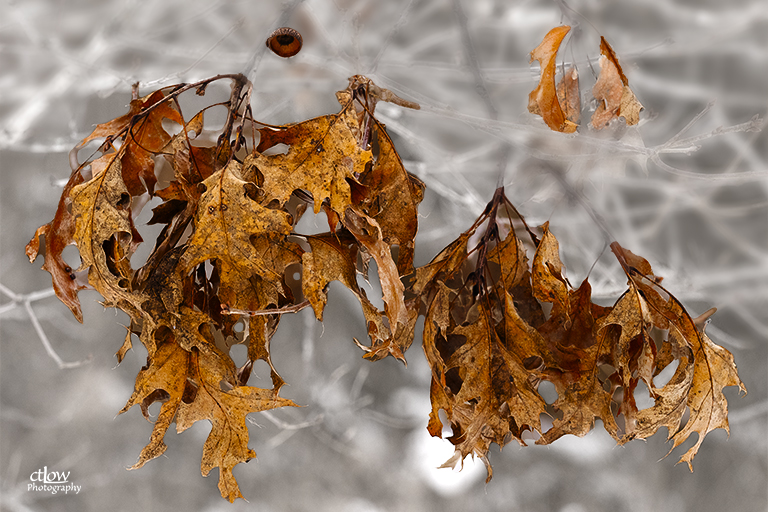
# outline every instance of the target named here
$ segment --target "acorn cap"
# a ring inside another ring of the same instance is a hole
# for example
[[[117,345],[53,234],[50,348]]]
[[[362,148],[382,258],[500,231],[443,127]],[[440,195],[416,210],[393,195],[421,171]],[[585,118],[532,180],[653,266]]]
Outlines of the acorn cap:
[[[286,58],[294,56],[301,50],[303,42],[300,33],[294,29],[289,27],[283,27],[274,31],[266,41],[267,47],[280,57]]]

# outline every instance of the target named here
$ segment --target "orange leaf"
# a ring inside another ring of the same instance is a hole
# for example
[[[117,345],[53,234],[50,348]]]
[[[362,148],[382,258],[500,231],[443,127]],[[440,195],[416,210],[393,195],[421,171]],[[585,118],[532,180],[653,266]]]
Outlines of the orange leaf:
[[[531,113],[540,115],[548,126],[555,131],[573,133],[577,127],[575,123],[567,119],[559,102],[555,83],[556,63],[556,55],[560,45],[571,27],[565,25],[551,29],[544,38],[542,42],[531,54],[531,62],[538,60],[541,67],[541,77],[538,86],[530,93],[528,109]]]

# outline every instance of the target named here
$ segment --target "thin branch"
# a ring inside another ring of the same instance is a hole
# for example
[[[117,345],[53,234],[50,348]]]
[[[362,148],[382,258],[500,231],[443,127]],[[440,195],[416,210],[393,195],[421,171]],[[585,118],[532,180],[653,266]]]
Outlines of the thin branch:
[[[30,319],[37,334],[49,356],[55,361],[60,369],[69,369],[78,367],[91,362],[93,358],[91,354],[84,360],[73,362],[65,362],[62,359],[53,348],[50,342],[34,312],[29,301],[23,301],[24,307]]]
[[[306,300],[303,302],[280,308],[272,309],[266,309],[253,311],[249,310],[231,309],[225,304],[221,304],[222,314],[229,315],[261,316],[276,314],[295,313],[305,308],[310,305],[310,301]]]

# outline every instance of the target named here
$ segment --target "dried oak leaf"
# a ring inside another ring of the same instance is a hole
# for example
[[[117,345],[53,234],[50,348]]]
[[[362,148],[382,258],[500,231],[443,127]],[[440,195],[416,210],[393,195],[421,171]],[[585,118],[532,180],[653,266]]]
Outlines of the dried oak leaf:
[[[442,437],[443,424],[438,413],[443,410],[453,432],[449,439],[456,447],[455,455],[444,464],[451,467],[470,454],[479,457],[486,463],[489,481],[493,473],[486,456],[492,442],[503,446],[512,439],[524,444],[521,436],[525,430],[541,431],[540,415],[547,412],[547,405],[536,389],[539,376],[537,369],[547,357],[547,344],[538,331],[524,320],[518,310],[531,322],[540,323],[543,315],[531,289],[531,275],[523,245],[509,224],[507,237],[501,238],[497,213],[506,202],[502,188],[472,227],[444,250],[429,264],[417,270],[412,290],[425,300],[427,307],[422,346],[432,371],[431,397],[432,407],[428,429],[433,436]],[[475,240],[475,247],[468,249],[468,240]]]
[[[171,337],[161,343],[148,360],[147,364],[137,375],[134,392],[125,405],[118,414],[122,414],[135,405],[140,405],[143,413],[147,416],[146,412],[151,404],[162,399],[163,403],[154,425],[149,444],[142,449],[137,463],[129,469],[137,469],[143,466],[146,462],[159,456],[165,452],[167,448],[163,440],[165,433],[175,417],[182,400],[185,388],[191,384],[187,384],[188,366],[190,353],[178,345]]]
[[[314,214],[320,213],[324,199],[328,199],[331,210],[341,217],[352,202],[350,183],[358,183],[358,179],[372,159],[370,150],[361,148],[355,135],[359,129],[358,121],[351,94],[347,91],[342,91],[336,94],[342,107],[340,113],[319,117],[295,124],[277,127],[267,126],[259,129],[260,140],[252,162],[263,177],[263,189],[269,200],[275,199],[283,206],[295,190],[305,190],[311,193],[314,199]],[[282,143],[288,146],[287,152],[270,155],[262,154],[268,149]]]
[[[232,501],[242,497],[231,470],[236,464],[250,460],[257,455],[248,446],[249,435],[245,420],[246,414],[287,406],[297,406],[293,401],[278,397],[276,391],[237,385],[235,366],[231,360],[210,343],[200,337],[197,322],[179,325],[174,331],[165,330],[156,351],[137,377],[135,391],[120,413],[139,403],[146,417],[148,407],[157,400],[163,402],[148,445],[142,450],[138,462],[129,469],[136,469],[165,452],[164,436],[175,417],[178,434],[200,420],[209,420],[213,427],[204,446],[201,468],[204,477],[215,467],[219,467],[219,488],[222,496]],[[194,348],[187,350],[174,338],[183,333]]]
[[[408,324],[407,313],[404,302],[404,286],[400,279],[398,271],[392,258],[390,246],[384,242],[381,228],[375,220],[352,208],[348,208],[343,219],[343,224],[360,244],[364,246],[368,254],[375,260],[378,267],[378,274],[382,289],[382,294],[386,313],[391,325],[395,327],[399,324]]]
[[[228,151],[221,152],[215,147],[198,147],[191,145],[191,141],[203,132],[204,118],[202,110],[188,122],[182,131],[175,135],[162,150],[162,154],[171,165],[174,172],[174,178],[167,187],[156,191],[156,195],[165,201],[153,209],[153,215],[148,224],[166,224],[156,239],[154,249],[143,266],[137,270],[134,280],[140,287],[154,271],[164,256],[176,246],[193,218],[196,211],[203,187],[199,183],[227,164]]]
[[[418,311],[416,303],[412,302],[407,305],[403,301],[402,292],[398,298],[402,302],[399,306],[404,315],[404,320],[398,325],[396,318],[380,311],[370,302],[365,293],[357,284],[358,269],[356,265],[359,249],[356,239],[347,232],[339,232],[305,237],[312,250],[303,254],[302,288],[304,295],[310,303],[318,320],[322,320],[324,308],[327,302],[327,285],[333,281],[339,281],[352,291],[361,303],[372,347],[364,347],[358,343],[366,352],[365,358],[376,360],[390,354],[405,363],[404,353],[412,342],[415,323]],[[392,324],[397,326],[393,336]]]
[[[130,207],[131,198],[122,180],[120,152],[107,154],[90,163],[93,178],[74,187],[70,194],[75,225],[74,239],[79,250],[81,261],[80,270],[88,269],[88,281],[105,299],[105,307],[119,307],[137,321],[141,318],[141,295],[132,291],[131,279],[130,256],[135,250],[136,242]]]
[[[678,370],[668,384],[660,390],[650,386],[651,392],[656,395],[654,406],[638,412],[635,416],[635,430],[628,434],[628,438],[650,436],[661,426],[668,427],[673,449],[683,443],[694,432],[698,434],[697,442],[682,456],[679,462],[686,462],[692,471],[692,461],[705,437],[711,431],[720,428],[729,431],[727,401],[721,390],[727,386],[738,386],[741,391],[746,392],[746,388],[739,378],[732,354],[727,350],[715,344],[698,327],[679,301],[660,285],[647,261],[614,242],[610,246],[630,281],[630,293],[637,295],[637,300],[651,312],[651,318],[660,317],[651,324],[644,322],[645,329],[655,324],[661,323],[669,328],[669,351],[674,355],[679,354]],[[679,428],[684,405],[688,408],[690,416],[685,425]]]
[[[479,301],[475,321],[466,325],[439,325],[434,322],[435,314],[430,315],[430,329],[425,341],[425,349],[432,359],[440,357],[442,371],[433,374],[433,388],[437,395],[430,418],[430,432],[434,434],[442,430],[438,415],[440,407],[445,410],[453,432],[449,439],[456,447],[456,453],[444,466],[451,466],[471,454],[480,457],[485,463],[488,471],[487,482],[492,478],[492,470],[486,456],[492,442],[502,447],[513,438],[524,444],[520,436],[524,430],[541,430],[540,415],[546,413],[546,405],[529,378],[530,373],[525,367],[524,360],[536,354],[536,350],[526,351],[541,343],[534,338],[535,330],[518,329],[524,322],[513,325],[513,320],[508,319],[504,338],[498,338],[491,312]],[[449,310],[446,288],[442,287],[430,309],[444,307]],[[509,316],[519,318],[516,314],[511,296],[507,295],[506,305]],[[453,344],[461,344],[444,360],[442,355]],[[435,327],[440,327],[441,337],[432,332]],[[445,337],[448,344],[439,341],[436,348],[432,344]],[[527,344],[525,337],[530,336]]]
[[[233,309],[250,310],[254,302],[259,303],[257,295],[259,290],[255,288],[252,278],[257,276],[273,283],[279,283],[282,278],[269,260],[269,255],[252,244],[252,237],[265,233],[272,233],[284,237],[291,233],[292,226],[289,214],[281,210],[266,208],[250,197],[246,189],[247,182],[241,178],[242,164],[233,160],[229,165],[212,175],[203,182],[205,191],[200,199],[194,219],[194,231],[179,262],[177,274],[180,279],[205,260],[217,260],[219,268],[220,284],[218,296],[222,303]],[[176,290],[176,303],[181,303],[181,290]]]
[[[418,224],[418,206],[422,200],[425,186],[420,179],[406,171],[396,150],[383,125],[376,123],[373,128],[378,146],[378,154],[372,167],[362,176],[360,180],[367,190],[367,194],[359,205],[363,212],[375,220],[380,225],[383,241],[389,245],[399,245],[397,268],[400,275],[408,275],[413,269],[414,242]]]
[[[172,138],[163,127],[163,120],[167,119],[180,125],[184,124],[180,113],[169,101],[162,101],[166,96],[160,89],[144,97],[131,101],[128,113],[111,121],[97,125],[93,132],[80,142],[75,149],[81,148],[94,139],[103,137],[110,138],[121,136],[126,149],[121,153],[121,169],[123,180],[131,196],[137,196],[147,192],[153,196],[156,183],[154,155],[167,145]],[[136,116],[149,107],[153,110],[137,118]]]
[[[555,82],[556,66],[556,56],[560,45],[571,27],[564,25],[550,30],[538,47],[531,52],[531,62],[538,59],[541,69],[541,76],[539,84],[529,95],[529,102],[528,109],[531,113],[540,115],[548,126],[555,131],[567,133],[574,133],[578,125],[567,118],[559,101]]]
[[[234,466],[241,462],[247,462],[257,455],[248,446],[249,435],[245,419],[247,414],[287,406],[297,406],[293,401],[278,397],[276,391],[236,385],[235,367],[231,360],[213,348],[209,351],[192,351],[190,359],[190,376],[199,386],[194,400],[190,403],[182,402],[177,415],[177,432],[182,432],[199,420],[209,420],[213,427],[204,445],[201,466],[202,475],[207,476],[213,468],[219,467],[219,481],[218,486],[222,496],[232,502],[237,498],[242,498],[238,485],[232,473]],[[222,377],[231,389],[224,391],[221,384]]]
[[[83,183],[84,179],[79,169],[75,169],[72,173],[61,195],[56,212],[52,221],[38,228],[26,248],[26,254],[31,264],[37,258],[40,247],[39,236],[45,236],[45,261],[42,268],[51,274],[53,287],[58,298],[68,307],[79,322],[83,322],[82,309],[77,294],[78,290],[85,289],[84,285],[78,284],[74,270],[64,260],[62,254],[66,247],[75,243],[74,237],[75,231],[75,217],[69,210],[71,203],[70,194],[73,188]]]
[[[628,85],[628,80],[622,70],[615,53],[605,39],[601,37],[600,75],[592,90],[593,95],[599,102],[590,122],[592,127],[596,129],[603,129],[614,119],[618,117],[624,117],[627,125],[638,125],[640,111],[643,107],[638,100]]]
[[[607,330],[598,335],[596,330],[601,318],[611,308],[602,308],[591,303],[591,288],[586,279],[577,290],[569,291],[570,313],[568,322],[564,321],[565,315],[559,318],[553,316],[539,328],[540,334],[546,338],[548,346],[555,352],[554,363],[546,369],[545,375],[555,386],[559,398],[553,404],[554,410],[562,412],[562,417],[554,419],[552,427],[543,434],[536,444],[549,444],[566,434],[585,436],[594,426],[595,418],[600,418],[606,431],[618,441],[618,427],[611,408],[613,389],[606,390],[607,379],[601,375],[601,367],[610,362],[614,345],[613,332]]]
[[[602,339],[596,335],[596,328],[601,317],[606,315],[610,308],[603,308],[591,303],[591,287],[586,279],[577,290],[572,290],[565,276],[565,269],[559,257],[559,244],[546,223],[542,226],[543,234],[532,263],[533,295],[542,302],[552,303],[549,318],[536,329],[545,341],[547,349],[539,354],[546,368],[544,377],[554,384],[559,397],[552,406],[562,413],[562,417],[554,419],[552,428],[543,433],[537,444],[549,444],[565,434],[586,435],[593,427],[595,418],[601,419],[606,430],[616,439],[618,428],[611,410],[611,392],[606,391],[599,372],[601,365],[610,358],[613,345],[607,331]]]

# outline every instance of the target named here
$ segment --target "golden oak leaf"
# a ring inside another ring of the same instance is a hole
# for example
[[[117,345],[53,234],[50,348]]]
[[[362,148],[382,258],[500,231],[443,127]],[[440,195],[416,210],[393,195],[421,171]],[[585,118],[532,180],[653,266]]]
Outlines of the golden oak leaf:
[[[253,277],[251,281],[256,291],[249,306],[249,310],[265,310],[271,307],[280,307],[285,302],[293,302],[293,296],[290,288],[285,281],[285,274],[287,267],[301,264],[303,251],[298,245],[285,239],[282,234],[269,232],[253,236],[251,242],[262,260],[269,266],[269,271],[265,273],[265,277]],[[276,329],[280,319],[279,315],[252,316],[249,321],[249,334],[247,340],[249,362],[263,360],[270,366],[272,382],[275,390],[279,390],[284,382],[272,362],[270,352],[270,340]]]
[[[408,315],[404,302],[404,286],[401,281],[397,268],[392,258],[390,247],[384,242],[381,228],[375,220],[348,207],[343,218],[343,224],[355,238],[363,246],[376,262],[385,306],[385,310],[391,326],[396,329],[398,324],[408,324]]]
[[[256,456],[255,452],[248,447],[249,435],[245,419],[247,414],[287,406],[297,406],[293,401],[277,396],[277,391],[236,385],[235,367],[230,358],[220,352],[213,346],[209,346],[207,350],[192,350],[190,357],[190,377],[198,386],[194,401],[187,403],[182,401],[177,416],[177,433],[182,432],[199,420],[209,420],[213,427],[204,445],[201,466],[202,475],[207,476],[213,468],[219,468],[219,481],[218,486],[222,496],[232,502],[238,498],[242,498],[238,485],[232,473],[234,466],[241,462],[247,462]],[[224,392],[221,384],[222,380],[232,388]]]
[[[164,436],[176,414],[184,396],[184,391],[187,386],[188,366],[190,353],[181,347],[171,337],[159,345],[153,356],[148,358],[148,363],[137,375],[135,389],[128,401],[119,414],[124,413],[133,406],[139,404],[146,417],[146,411],[151,404],[161,399],[164,401],[154,425],[149,444],[140,453],[138,462],[129,469],[137,469],[141,467],[147,462],[163,454],[168,449],[163,440]]]
[[[738,386],[742,392],[746,393],[746,388],[738,376],[733,356],[728,350],[713,343],[703,331],[693,331],[694,327],[688,323],[689,317],[680,319],[681,332],[687,331],[697,336],[691,336],[692,345],[695,361],[693,371],[693,380],[687,403],[690,412],[690,416],[685,426],[672,437],[673,449],[681,444],[694,432],[698,433],[697,442],[681,457],[679,462],[686,462],[692,472],[692,461],[707,434],[713,430],[721,428],[730,433],[728,421],[728,408],[727,401],[721,390],[727,386]]]
[[[406,323],[398,323],[396,330],[391,336],[385,339],[378,337],[372,340],[371,346],[364,346],[355,339],[356,344],[365,352],[363,357],[370,361],[378,361],[390,355],[405,363],[405,358],[404,353],[409,349],[413,342],[416,323],[418,319],[419,307],[419,302],[418,298],[412,298],[405,301],[404,304],[406,311]]]
[[[269,256],[256,249],[251,240],[253,236],[263,233],[274,233],[278,235],[288,235],[292,229],[289,214],[281,210],[265,208],[249,197],[246,191],[246,182],[240,178],[241,164],[233,160],[228,166],[215,173],[203,182],[205,190],[199,202],[194,220],[194,232],[186,244],[186,249],[179,263],[179,271],[185,275],[194,267],[207,260],[217,260],[221,282],[219,296],[221,302],[230,308],[248,310],[259,290],[252,281],[253,276],[260,276],[273,282],[279,282],[281,277],[264,256]],[[180,302],[181,297],[177,296],[176,302]]]
[[[280,127],[264,127],[259,130],[260,138],[256,153],[253,157],[253,163],[263,177],[263,189],[270,199],[276,199],[283,206],[295,190],[305,190],[311,193],[314,199],[314,213],[319,213],[324,200],[328,199],[330,208],[339,215],[344,215],[345,209],[352,204],[350,182],[356,182],[372,158],[371,152],[359,146],[355,133],[359,130],[357,116],[349,93],[344,92],[337,94],[342,107],[341,111],[337,114],[323,116],[299,123]],[[287,152],[270,155],[262,154],[268,149],[282,143],[288,146]]]
[[[540,115],[550,129],[561,132],[572,133],[577,129],[577,124],[567,119],[559,102],[555,83],[556,63],[556,56],[560,45],[571,27],[564,24],[564,26],[556,27],[549,31],[539,46],[531,52],[531,62],[538,60],[541,67],[541,76],[539,84],[529,95],[529,102],[528,109],[531,113]]]
[[[377,360],[389,354],[405,362],[403,352],[411,345],[418,308],[415,301],[411,302],[407,310],[404,301],[402,305],[405,321],[398,325],[390,315],[389,322],[384,322],[388,314],[381,312],[370,302],[365,293],[357,284],[358,271],[356,265],[359,248],[354,237],[342,232],[335,234],[328,234],[308,236],[307,240],[312,250],[303,254],[302,290],[313,309],[318,320],[322,320],[324,308],[327,302],[327,285],[333,281],[339,281],[356,295],[361,304],[371,342],[371,347],[365,347],[359,344],[366,352],[366,358]],[[394,335],[390,326],[397,325]]]
[[[205,444],[201,469],[204,477],[215,467],[219,467],[219,486],[222,496],[232,501],[242,496],[231,470],[238,462],[246,462],[256,455],[248,446],[249,435],[244,418],[248,413],[295,405],[292,401],[278,397],[276,390],[267,390],[237,385],[234,363],[201,335],[200,327],[205,315],[191,311],[172,331],[166,328],[158,341],[157,349],[137,377],[135,391],[120,413],[124,412],[137,403],[146,417],[148,407],[157,400],[163,402],[148,445],[142,450],[138,462],[129,469],[137,469],[165,452],[167,448],[163,439],[172,421],[176,418],[177,432],[182,432],[199,420],[210,420],[213,428]],[[223,391],[222,382],[231,389]]]
[[[131,278],[132,274],[129,263],[129,259],[135,247],[132,242],[134,230],[131,217],[130,205],[131,199],[122,181],[120,153],[112,153],[103,156],[91,163],[93,177],[88,181],[74,187],[70,194],[72,205],[72,214],[75,218],[75,232],[73,238],[77,244],[81,260],[80,270],[88,269],[88,282],[106,299],[105,306],[110,307],[120,306],[134,319],[139,319],[142,299],[140,294],[132,292]]]
[[[279,316],[276,315],[272,316],[262,315],[249,318],[249,335],[247,340],[248,352],[248,359],[251,364],[256,361],[261,360],[265,361],[270,367],[270,374],[274,389],[277,391],[286,383],[279,374],[272,361],[271,356],[270,340],[276,329]],[[246,375],[244,373],[243,378],[245,379]],[[248,370],[247,375],[251,375]]]

